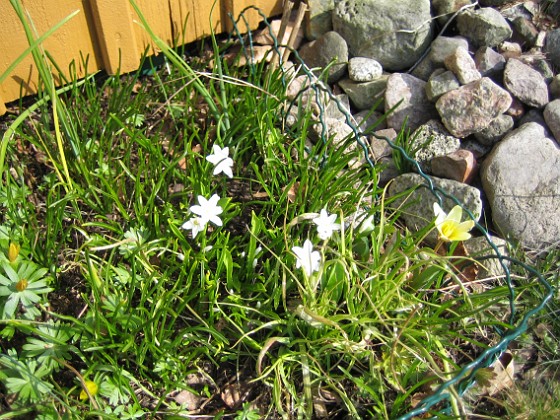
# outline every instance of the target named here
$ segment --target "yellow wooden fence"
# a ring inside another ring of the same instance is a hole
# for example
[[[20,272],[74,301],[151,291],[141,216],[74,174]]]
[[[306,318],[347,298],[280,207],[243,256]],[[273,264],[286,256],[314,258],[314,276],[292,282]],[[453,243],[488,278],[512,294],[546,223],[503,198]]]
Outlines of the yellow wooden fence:
[[[79,12],[43,42],[43,49],[49,53],[60,68],[69,75],[71,66],[78,78],[102,69],[111,74],[118,72],[125,73],[138,68],[142,54],[149,48],[151,52],[155,52],[146,31],[138,24],[139,20],[128,0],[20,0],[39,37],[74,12]],[[187,43],[209,35],[212,28],[216,33],[229,32],[232,28],[230,13],[235,17],[249,5],[258,7],[266,16],[281,14],[282,0],[136,0],[136,3],[156,34],[170,44],[174,42]],[[22,25],[8,0],[0,0],[0,76],[29,45]],[[5,104],[24,96],[37,93],[38,73],[29,54],[0,85],[0,115],[6,112]],[[257,11],[248,11],[245,16],[251,28],[255,28],[262,20]],[[87,56],[87,69],[84,64]],[[244,22],[240,28],[246,28]]]

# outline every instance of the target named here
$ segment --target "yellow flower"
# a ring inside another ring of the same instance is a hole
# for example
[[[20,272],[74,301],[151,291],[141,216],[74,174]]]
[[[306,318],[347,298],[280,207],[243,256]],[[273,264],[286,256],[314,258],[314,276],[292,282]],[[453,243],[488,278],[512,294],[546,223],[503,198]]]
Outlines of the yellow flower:
[[[439,238],[444,242],[463,241],[468,239],[472,236],[469,232],[474,226],[474,221],[470,220],[469,221],[461,222],[462,214],[462,208],[457,204],[447,215],[437,202],[433,206],[436,218],[435,225],[439,233]]]
[[[20,250],[20,245],[16,243],[12,242],[11,242],[9,246],[8,255],[9,262],[12,263],[16,260],[19,254]]]
[[[98,386],[95,382],[90,380],[85,380],[85,385],[91,396],[95,396],[97,394],[98,390]],[[84,389],[81,390],[79,398],[82,400],[85,400],[89,398],[88,394]]]

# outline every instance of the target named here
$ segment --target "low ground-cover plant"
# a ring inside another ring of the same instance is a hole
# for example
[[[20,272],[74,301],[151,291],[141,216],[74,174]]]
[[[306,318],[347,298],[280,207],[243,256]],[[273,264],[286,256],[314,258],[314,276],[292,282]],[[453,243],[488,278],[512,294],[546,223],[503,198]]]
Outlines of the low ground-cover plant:
[[[362,157],[363,150],[345,147],[356,139],[336,144],[329,137],[310,145],[307,139],[314,123],[311,113],[301,113],[299,123],[289,128],[285,123],[285,73],[259,65],[244,70],[218,66],[221,50],[213,42],[214,64],[189,65],[180,55],[162,47],[170,65],[149,78],[138,75],[87,80],[57,97],[55,102],[64,104],[62,132],[46,102],[22,124],[16,127],[8,145],[8,171],[3,168],[0,231],[1,382],[5,396],[2,409],[15,416],[131,418],[206,415],[244,418],[336,416],[394,418],[404,414],[500,337],[496,331],[511,329],[507,315],[509,288],[494,279],[482,292],[474,293],[461,275],[460,262],[452,250],[466,237],[473,224],[461,221],[458,208],[447,215],[436,205],[433,225],[413,234],[398,223],[399,213],[378,183],[375,168],[348,165]],[[466,412],[454,387],[450,389],[453,415]],[[433,249],[423,241],[431,228],[438,231],[441,242]]]

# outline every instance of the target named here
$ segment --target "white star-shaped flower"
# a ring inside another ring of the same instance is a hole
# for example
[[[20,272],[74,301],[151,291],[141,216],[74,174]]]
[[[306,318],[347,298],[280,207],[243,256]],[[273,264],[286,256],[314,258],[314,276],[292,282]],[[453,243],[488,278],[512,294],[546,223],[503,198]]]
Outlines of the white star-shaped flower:
[[[318,271],[320,267],[321,257],[319,252],[313,250],[313,245],[309,239],[306,239],[302,247],[294,246],[292,250],[296,256],[297,260],[296,263],[296,268],[302,268],[307,275],[307,276],[311,276],[314,271]]]
[[[326,209],[322,209],[319,216],[312,220],[317,226],[317,232],[320,239],[324,240],[329,239],[332,235],[334,231],[338,231],[341,227],[340,224],[336,223],[335,222],[337,215],[335,214],[331,214],[329,215]]]
[[[218,145],[214,144],[212,148],[212,153],[206,157],[206,160],[215,165],[213,175],[219,174],[223,172],[227,176],[232,179],[233,175],[232,169],[233,165],[233,160],[229,156],[229,147],[222,148]]]
[[[223,211],[222,207],[217,204],[220,198],[217,194],[213,194],[211,198],[207,200],[204,196],[198,196],[198,205],[194,205],[190,207],[190,211],[198,216],[201,220],[204,225],[208,222],[212,222],[215,226],[222,226],[222,221],[219,216]]]
[[[206,223],[202,218],[198,217],[194,217],[185,222],[182,226],[182,228],[187,230],[191,230],[193,238],[197,236],[199,232],[204,230]]]

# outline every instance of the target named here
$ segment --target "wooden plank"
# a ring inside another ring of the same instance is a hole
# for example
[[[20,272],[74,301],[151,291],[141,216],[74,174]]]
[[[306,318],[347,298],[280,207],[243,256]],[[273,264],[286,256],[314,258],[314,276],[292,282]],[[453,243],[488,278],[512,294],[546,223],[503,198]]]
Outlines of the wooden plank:
[[[278,15],[282,14],[282,0],[225,0],[227,13],[232,15],[234,19],[237,19],[242,11],[248,7],[253,6],[259,9],[267,17]],[[239,21],[238,28],[243,33],[256,28],[263,20],[261,16],[254,7],[243,12],[244,20]],[[230,18],[228,18],[225,23],[224,31],[232,32],[233,28],[233,24]]]
[[[99,67],[98,57],[99,53],[90,35],[89,27],[92,17],[87,6],[88,0],[23,0],[22,5],[27,10],[39,37],[76,10],[81,11],[43,43],[44,49],[49,52],[66,77],[70,77],[70,66],[74,65],[76,77],[81,78],[92,72],[97,71]],[[1,75],[29,45],[22,25],[8,0],[1,0],[0,5],[0,69]],[[20,93],[24,96],[37,93],[38,75],[31,55],[28,55],[0,85],[0,96],[4,101],[9,102],[19,98]],[[89,61],[87,70],[80,56],[80,50],[84,57],[89,56]],[[0,115],[3,109],[0,105]]]
[[[135,0],[142,14],[148,22],[150,29],[160,38],[172,46],[172,29],[169,2],[160,0]],[[138,17],[132,8],[130,18],[133,24],[137,48],[136,52],[140,58],[146,51],[149,54],[157,54],[159,51],[153,43],[150,38],[147,31],[143,28]]]
[[[211,28],[216,33],[222,32],[221,21],[221,10],[218,3],[213,7],[212,1],[208,0],[204,1],[196,0],[169,0],[170,11],[172,26],[172,37],[176,45],[182,45],[196,40],[211,34]]]
[[[133,13],[128,0],[97,0],[90,3],[98,42],[103,60],[103,66],[108,73],[113,74],[119,72],[124,73],[132,71],[138,68],[140,61],[140,57],[138,53],[140,48],[136,39],[136,29],[131,18]]]

